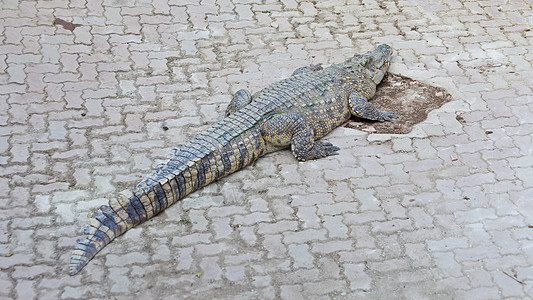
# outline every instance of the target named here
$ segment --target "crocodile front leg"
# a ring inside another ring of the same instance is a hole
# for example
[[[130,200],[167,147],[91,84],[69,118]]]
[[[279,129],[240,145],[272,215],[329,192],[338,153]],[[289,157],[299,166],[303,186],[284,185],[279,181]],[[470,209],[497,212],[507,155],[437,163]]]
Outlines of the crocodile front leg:
[[[309,72],[318,71],[322,70],[323,68],[320,63],[319,64],[306,66],[305,67],[301,67],[297,69],[293,72],[291,76],[293,76]]]
[[[376,108],[362,95],[358,92],[352,92],[349,98],[349,104],[350,112],[355,116],[371,120],[384,121],[388,121],[393,122],[393,118],[398,118],[400,117],[391,112],[383,111]]]
[[[252,98],[250,94],[247,90],[242,89],[238,91],[237,91],[233,97],[226,110],[225,115],[226,116],[228,116],[250,103],[252,100]]]
[[[310,122],[300,115],[292,113],[284,113],[275,116],[264,123],[260,131],[265,141],[277,147],[281,147],[291,145],[291,149],[294,155],[298,160],[303,161],[321,158],[332,155],[337,155],[339,148],[327,142],[315,141],[314,131]]]

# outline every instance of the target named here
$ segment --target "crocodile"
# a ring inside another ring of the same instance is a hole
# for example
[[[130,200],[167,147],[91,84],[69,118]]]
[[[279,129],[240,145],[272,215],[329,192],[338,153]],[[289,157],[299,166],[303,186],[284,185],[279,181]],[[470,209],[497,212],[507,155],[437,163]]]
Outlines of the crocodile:
[[[399,116],[393,113],[377,109],[368,101],[374,96],[376,88],[388,70],[393,50],[387,45],[379,45],[377,48],[362,55],[356,55],[342,63],[323,68],[320,64],[299,68],[288,78],[275,83],[252,95],[247,90],[239,90],[233,97],[226,110],[224,118],[172,150],[171,156],[165,163],[158,165],[148,177],[132,188],[122,191],[90,216],[85,232],[86,237],[78,239],[71,256],[69,273],[74,276],[105,246],[128,230],[153,217],[177,201],[204,186],[247,166],[265,154],[290,147],[295,158],[301,162],[338,154],[338,147],[319,139],[349,119],[351,115],[377,121],[391,121]]]

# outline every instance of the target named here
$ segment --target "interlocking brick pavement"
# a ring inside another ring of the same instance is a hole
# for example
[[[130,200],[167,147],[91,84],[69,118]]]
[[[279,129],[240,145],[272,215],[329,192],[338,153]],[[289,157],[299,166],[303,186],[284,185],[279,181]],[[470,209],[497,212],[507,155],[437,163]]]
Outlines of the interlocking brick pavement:
[[[294,299],[533,299],[533,214],[533,30],[532,1],[309,1],[289,0],[17,1],[0,1],[0,191],[0,250],[0,298],[39,299],[97,298]],[[169,154],[172,147],[221,118],[232,93],[243,87],[255,91],[290,75],[294,69],[311,63],[336,63],[351,55],[369,50],[381,43],[388,43],[396,50],[390,71],[448,89],[456,100],[433,112],[408,135],[371,135],[341,127],[325,138],[341,148],[339,156],[302,163],[297,162],[288,151],[271,154],[251,166],[196,193],[111,243],[76,277],[66,275],[71,250],[84,225],[87,214],[125,188],[132,185]],[[56,17],[75,24],[73,31],[53,23]]]

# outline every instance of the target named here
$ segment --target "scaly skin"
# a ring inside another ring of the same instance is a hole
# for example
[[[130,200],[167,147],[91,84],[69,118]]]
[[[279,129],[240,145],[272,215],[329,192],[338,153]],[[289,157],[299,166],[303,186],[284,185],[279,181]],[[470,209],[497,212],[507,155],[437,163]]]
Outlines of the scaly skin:
[[[195,136],[173,150],[173,155],[167,162],[157,167],[151,175],[138,185],[122,192],[93,214],[85,231],[88,236],[78,241],[72,254],[70,265],[70,275],[76,274],[104,247],[124,232],[156,215],[180,199],[210,183],[243,168],[266,153],[290,147],[295,157],[301,161],[316,159],[337,154],[338,147],[318,140],[354,115],[372,120],[391,121],[395,114],[378,110],[367,101],[374,96],[377,85],[382,79],[389,66],[392,51],[388,45],[381,45],[376,49],[363,55],[357,55],[343,63],[323,69],[320,65],[298,68],[291,77],[271,85],[252,96],[245,90],[238,91],[226,110],[226,117],[213,125],[206,131]]]

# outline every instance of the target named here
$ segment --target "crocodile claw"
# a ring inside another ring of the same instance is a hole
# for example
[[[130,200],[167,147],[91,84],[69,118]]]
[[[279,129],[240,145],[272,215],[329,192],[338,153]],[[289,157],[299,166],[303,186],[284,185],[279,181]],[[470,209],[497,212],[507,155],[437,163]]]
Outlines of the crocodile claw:
[[[385,111],[381,111],[379,121],[383,122],[385,121],[394,122],[393,118],[399,118],[399,116],[392,112]]]
[[[340,149],[340,148],[328,142],[322,142],[322,143],[324,147],[325,156],[339,155],[338,154],[337,150],[338,152]]]
[[[301,161],[305,161],[323,158],[328,156],[337,155],[340,148],[337,147],[328,142],[316,141],[313,147],[310,151],[303,152],[293,149],[293,153],[297,159]]]

